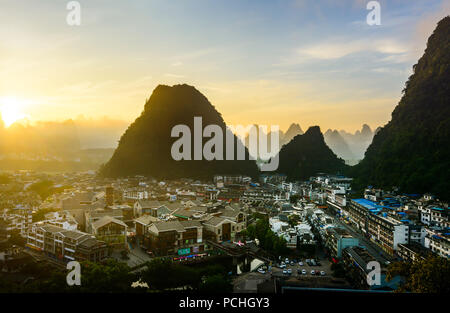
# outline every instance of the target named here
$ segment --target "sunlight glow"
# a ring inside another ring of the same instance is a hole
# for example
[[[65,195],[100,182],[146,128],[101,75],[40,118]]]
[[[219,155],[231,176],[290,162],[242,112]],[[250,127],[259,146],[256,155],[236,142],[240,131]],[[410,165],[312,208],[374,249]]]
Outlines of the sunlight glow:
[[[0,111],[1,117],[6,127],[8,127],[17,121],[22,119],[26,117],[22,112],[25,102],[21,100],[14,97],[5,97],[0,99]]]

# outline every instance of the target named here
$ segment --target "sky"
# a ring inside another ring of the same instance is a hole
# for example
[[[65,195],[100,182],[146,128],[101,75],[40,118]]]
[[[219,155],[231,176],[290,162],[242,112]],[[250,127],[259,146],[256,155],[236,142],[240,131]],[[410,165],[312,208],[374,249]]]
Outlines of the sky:
[[[186,83],[194,86],[204,94],[222,115],[227,124],[236,125],[262,124],[277,125],[284,130],[294,121],[304,128],[318,124],[324,132],[328,128],[355,131],[365,122],[373,128],[388,122],[414,65],[425,49],[427,39],[440,19],[450,14],[450,0],[380,0],[381,24],[371,26],[366,23],[368,1],[362,0],[112,0],[79,0],[81,8],[81,25],[69,26],[66,19],[68,12],[66,0],[0,0],[0,17],[3,26],[0,30],[0,112],[9,118],[9,124],[19,118],[35,121],[62,120],[79,117],[132,121],[142,113],[145,102],[158,84],[172,85]]]

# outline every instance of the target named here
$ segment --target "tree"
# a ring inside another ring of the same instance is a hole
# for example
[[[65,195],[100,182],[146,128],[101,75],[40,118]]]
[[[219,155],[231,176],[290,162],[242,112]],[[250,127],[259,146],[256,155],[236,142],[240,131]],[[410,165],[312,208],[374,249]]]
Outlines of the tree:
[[[199,287],[199,292],[206,293],[228,293],[233,291],[233,286],[231,283],[229,278],[221,274],[216,274],[205,278],[202,282]]]
[[[45,219],[45,214],[52,212],[54,212],[58,211],[58,209],[46,208],[41,208],[43,209],[39,209],[32,217],[34,223],[35,222],[41,221]]]
[[[147,269],[142,272],[142,280],[148,284],[149,288],[158,291],[162,291],[175,288],[186,287],[193,289],[197,288],[197,287],[200,282],[200,278],[199,273],[195,270],[186,266],[176,264],[169,260],[158,259],[154,259],[147,263]]]
[[[294,195],[290,196],[290,203],[295,204],[297,203],[300,198],[300,196],[298,195]]]
[[[13,230],[10,234],[10,236],[8,240],[8,244],[13,245],[20,246],[24,246],[25,244],[25,239],[23,238],[18,230]]]
[[[426,259],[418,259],[411,263],[407,262],[397,262],[393,263],[388,267],[388,271],[386,276],[386,280],[390,280],[394,277],[398,275],[404,278],[404,280],[397,292],[431,293],[441,293],[446,294],[450,293],[450,261],[444,258],[430,254]]]

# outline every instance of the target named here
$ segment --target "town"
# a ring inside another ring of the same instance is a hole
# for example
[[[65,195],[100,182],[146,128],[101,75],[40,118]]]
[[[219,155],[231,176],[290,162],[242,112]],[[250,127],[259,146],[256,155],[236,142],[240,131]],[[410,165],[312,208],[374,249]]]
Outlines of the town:
[[[103,264],[109,260],[124,263],[133,271],[145,270],[150,261],[161,259],[173,263],[197,267],[219,262],[227,268],[227,276],[233,292],[270,292],[280,293],[311,288],[391,291],[397,289],[402,277],[386,278],[389,265],[399,261],[413,262],[431,255],[446,259],[450,257],[449,206],[429,194],[403,194],[396,189],[384,190],[369,186],[358,196],[351,188],[352,178],[337,175],[319,174],[305,181],[287,182],[286,176],[278,174],[261,175],[256,182],[251,177],[236,175],[217,175],[209,182],[186,179],[162,181],[141,176],[117,179],[99,178],[95,172],[56,174],[46,174],[29,171],[3,172],[0,178],[0,268],[6,278],[26,285],[33,278],[23,272],[28,263],[47,264],[64,273],[67,262],[73,261]],[[380,284],[369,284],[368,276],[372,269],[367,265],[375,260],[380,266]],[[150,288],[144,283],[142,288]]]

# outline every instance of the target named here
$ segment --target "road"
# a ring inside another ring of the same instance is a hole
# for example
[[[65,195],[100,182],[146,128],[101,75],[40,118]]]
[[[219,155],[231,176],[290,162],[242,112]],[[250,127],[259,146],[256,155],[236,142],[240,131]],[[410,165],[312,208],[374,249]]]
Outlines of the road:
[[[351,227],[337,218],[335,218],[335,222],[339,225],[345,228],[350,234],[356,238],[358,238],[361,244],[364,245],[368,252],[375,256],[378,256],[385,265],[386,261],[392,262],[394,259],[393,257],[389,255],[380,248],[375,244],[368,239],[361,233],[356,231]]]

